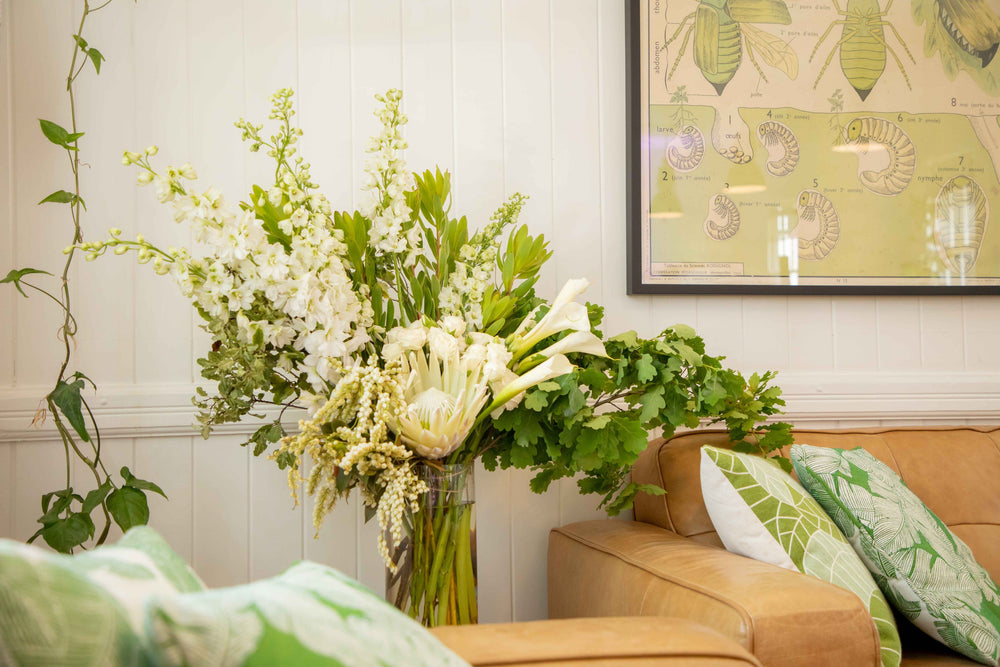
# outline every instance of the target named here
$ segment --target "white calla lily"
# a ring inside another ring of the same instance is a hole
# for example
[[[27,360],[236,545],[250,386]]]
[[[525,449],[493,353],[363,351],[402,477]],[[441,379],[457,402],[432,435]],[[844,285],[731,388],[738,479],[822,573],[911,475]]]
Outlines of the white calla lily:
[[[488,396],[488,385],[479,368],[468,368],[457,356],[441,359],[432,351],[428,357],[421,352],[409,354],[409,377],[404,393],[407,406],[398,419],[395,429],[405,443],[420,455],[429,459],[440,459],[461,446],[483,408]]]
[[[555,354],[537,366],[523,374],[516,377],[494,394],[494,400],[490,407],[490,411],[499,408],[538,384],[573,371],[574,366],[563,354]]]
[[[565,330],[590,331],[589,314],[585,305],[574,302],[575,298],[584,292],[590,283],[585,279],[575,279],[567,282],[553,302],[550,310],[533,326],[535,311],[528,315],[515,333],[511,348],[516,359],[522,357],[536,344],[548,337]],[[530,326],[530,330],[524,331]]]
[[[607,353],[602,341],[590,331],[575,331],[537,353],[547,358],[557,354],[565,354],[578,352],[601,357],[608,357]]]

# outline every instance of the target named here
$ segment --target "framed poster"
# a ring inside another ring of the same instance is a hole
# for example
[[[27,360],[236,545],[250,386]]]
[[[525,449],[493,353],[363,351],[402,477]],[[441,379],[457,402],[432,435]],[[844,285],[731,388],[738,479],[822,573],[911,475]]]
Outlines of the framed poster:
[[[1000,1],[986,0],[627,0],[628,122],[628,293],[1000,294],[1000,25]]]

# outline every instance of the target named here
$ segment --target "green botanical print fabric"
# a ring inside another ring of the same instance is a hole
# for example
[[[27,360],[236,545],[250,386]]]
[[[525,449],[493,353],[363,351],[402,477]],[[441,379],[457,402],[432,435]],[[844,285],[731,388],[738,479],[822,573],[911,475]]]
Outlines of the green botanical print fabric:
[[[980,663],[995,666],[1000,662],[1000,590],[982,566],[977,563],[971,551],[905,484],[894,472],[863,449],[845,450],[797,445],[791,449],[791,459],[802,483],[831,516],[853,545],[894,607],[923,630],[956,651]]]
[[[778,543],[798,571],[818,578],[855,593],[868,607],[879,634],[883,667],[897,667],[901,660],[900,638],[889,605],[849,542],[816,501],[790,476],[775,465],[756,456],[705,446],[701,465],[713,464],[732,486],[760,523],[760,528]]]
[[[277,577],[237,587],[161,598],[152,602],[147,609],[147,623],[155,643],[158,662],[164,666],[211,665],[215,667],[242,665],[249,667],[285,664],[301,666],[378,667],[399,665],[448,667],[467,665],[425,629],[350,578],[328,567],[302,561]]]
[[[74,556],[67,556],[9,540],[0,540],[0,665],[36,666],[87,665],[149,665],[147,646],[141,634],[144,625],[143,605],[150,596],[200,590],[204,587],[187,566],[151,528],[133,528],[116,545],[100,547]]]

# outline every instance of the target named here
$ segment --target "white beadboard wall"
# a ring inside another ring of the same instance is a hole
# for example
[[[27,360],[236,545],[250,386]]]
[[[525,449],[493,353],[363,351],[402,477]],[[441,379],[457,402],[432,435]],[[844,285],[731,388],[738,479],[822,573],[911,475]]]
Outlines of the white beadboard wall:
[[[344,209],[356,205],[366,137],[376,130],[373,95],[393,86],[404,89],[410,167],[421,170],[438,165],[455,173],[455,209],[481,225],[507,194],[520,190],[532,197],[523,218],[535,232],[544,232],[556,250],[539,286],[550,297],[567,278],[583,275],[593,282],[589,297],[606,305],[608,331],[634,328],[646,335],[679,321],[695,326],[715,352],[740,369],[777,369],[789,400],[789,417],[802,426],[996,422],[1000,408],[1000,298],[625,296],[624,14],[621,0],[153,0],[117,0],[90,20],[86,36],[108,59],[100,77],[82,76],[78,104],[84,160],[85,234],[93,240],[111,225],[174,245],[190,238],[119,163],[122,150],[160,144],[159,164],[194,163],[203,181],[236,198],[269,172],[266,159],[245,152],[231,123],[240,116],[263,120],[273,89],[295,87],[305,153],[328,197]],[[172,500],[152,499],[153,523],[213,586],[229,585],[274,574],[298,558],[333,564],[378,589],[383,579],[373,531],[354,502],[335,511],[315,540],[308,509],[293,509],[282,474],[236,445],[245,429],[229,427],[205,442],[191,430],[190,396],[205,338],[172,284],[125,259],[109,258],[73,269],[74,307],[80,321],[77,364],[101,386],[96,399],[108,459],[160,483]],[[0,273],[25,265],[57,272],[70,230],[65,208],[34,204],[69,181],[65,160],[38,132],[37,117],[63,121],[69,116],[63,81],[80,4],[65,0],[5,0],[0,29]],[[0,535],[24,540],[34,531],[40,494],[60,484],[63,452],[50,429],[30,429],[30,420],[57,367],[57,313],[41,298],[24,299],[6,288],[0,291]],[[482,618],[489,621],[544,618],[546,533],[554,525],[599,516],[566,482],[540,497],[529,493],[526,472],[486,474],[477,476]]]

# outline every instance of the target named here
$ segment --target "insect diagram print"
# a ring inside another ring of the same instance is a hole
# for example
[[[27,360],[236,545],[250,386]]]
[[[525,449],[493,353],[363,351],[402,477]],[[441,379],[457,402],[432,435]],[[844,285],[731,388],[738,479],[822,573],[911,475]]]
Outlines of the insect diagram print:
[[[641,234],[641,276],[643,285],[801,286],[880,288],[1000,287],[1000,221],[992,220],[1000,195],[1000,0],[640,0],[641,25],[643,215]]]

